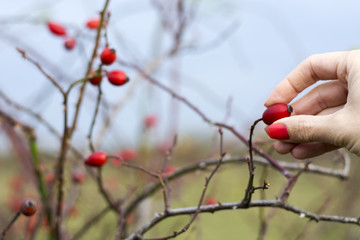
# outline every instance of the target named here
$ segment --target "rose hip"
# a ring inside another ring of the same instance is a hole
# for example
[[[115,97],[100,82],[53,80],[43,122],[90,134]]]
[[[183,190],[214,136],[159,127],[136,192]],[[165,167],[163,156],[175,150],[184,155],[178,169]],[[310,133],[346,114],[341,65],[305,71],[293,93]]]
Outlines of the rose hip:
[[[291,105],[284,104],[280,103],[281,104],[275,104],[267,108],[264,112],[262,116],[262,119],[265,124],[270,125],[274,122],[282,118],[289,117],[291,114],[293,110],[291,106]]]
[[[23,215],[27,216],[31,216],[35,213],[37,209],[36,202],[34,200],[30,199],[27,199],[23,200],[20,207],[20,211]]]
[[[80,183],[84,182],[85,177],[84,172],[79,169],[76,169],[72,171],[72,181],[75,183]]]
[[[149,114],[145,117],[144,121],[145,127],[148,129],[153,127],[157,124],[158,120],[157,115],[153,114]]]
[[[103,152],[94,152],[86,159],[85,164],[91,166],[95,167],[99,167],[106,163],[107,161],[107,153]]]
[[[216,197],[212,196],[208,196],[210,197],[206,198],[205,203],[207,205],[214,205],[218,204],[218,199],[217,201]]]
[[[67,50],[71,50],[75,47],[76,43],[75,39],[73,38],[69,38],[65,40],[64,45]]]
[[[116,59],[116,53],[115,49],[105,48],[100,55],[101,62],[105,65],[111,65]]]
[[[89,19],[86,24],[87,28],[92,29],[98,29],[98,28],[100,24],[100,18],[91,18],[93,19]]]
[[[99,72],[101,71],[95,70],[97,71],[92,70],[90,73],[91,77],[89,78],[89,82],[93,85],[98,86],[102,80],[103,74]]]
[[[64,36],[66,35],[66,31],[65,27],[64,27],[61,25],[52,21],[49,21],[48,23],[48,27],[51,32],[56,35],[60,36]]]
[[[129,79],[126,74],[122,71],[118,70],[116,70],[109,72],[107,75],[107,77],[110,83],[116,86],[118,86],[123,85],[129,81]]]

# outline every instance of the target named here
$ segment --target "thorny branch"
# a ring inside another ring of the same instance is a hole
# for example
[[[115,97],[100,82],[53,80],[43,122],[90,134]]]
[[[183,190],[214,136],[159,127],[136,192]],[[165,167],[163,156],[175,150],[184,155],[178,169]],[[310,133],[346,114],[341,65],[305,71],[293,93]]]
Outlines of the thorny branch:
[[[249,146],[248,139],[238,132],[235,128],[224,123],[216,122],[213,121],[204,114],[203,112],[187,99],[166,86],[155,79],[142,70],[142,68],[137,65],[132,63],[128,63],[122,60],[118,60],[119,63],[123,65],[133,69],[143,74],[144,78],[156,86],[168,93],[173,97],[184,103],[187,106],[195,112],[206,122],[211,125],[223,128],[228,130],[232,133],[247,146]],[[283,174],[287,178],[291,178],[292,175],[286,169],[279,165],[275,159],[274,159],[268,154],[262,151],[258,147],[253,146],[253,150],[258,154],[268,160],[270,164]]]
[[[199,210],[198,207],[192,207],[173,209],[169,209],[168,214],[158,214],[146,224],[129,236],[126,240],[141,239],[145,239],[141,237],[141,236],[151,229],[155,225],[164,220],[171,217],[183,215],[189,215],[197,213],[195,212],[204,213],[214,213],[218,211],[244,209],[258,207],[264,207],[284,209],[285,210],[299,215],[300,218],[306,218],[318,222],[322,221],[352,224],[360,226],[359,217],[349,217],[330,215],[317,214],[309,212],[286,203],[280,200],[252,200],[247,207],[247,205],[244,201],[238,202],[234,202],[224,203],[217,205],[201,206]]]
[[[102,93],[101,86],[100,84],[98,87],[98,95],[96,103],[95,111],[94,112],[92,121],[90,127],[88,135],[89,146],[92,152],[96,151],[92,140],[92,135],[98,113],[100,105]]]
[[[68,125],[68,109],[67,103],[68,97],[65,93],[64,98],[64,131],[62,139],[63,139],[61,146],[60,155],[58,160],[57,173],[57,178],[59,182],[58,187],[58,193],[56,211],[55,228],[54,232],[57,238],[57,239],[61,239],[61,225],[62,221],[61,214],[61,203],[63,199],[64,193],[63,184],[64,186],[64,168],[65,162],[70,140],[76,128],[78,118],[84,94],[87,81],[85,81],[81,86],[79,95],[75,110],[73,121],[70,127]],[[87,70],[84,78],[87,78],[91,70],[96,57],[101,35],[101,31],[103,27],[104,18],[110,1],[106,0],[103,8],[100,14],[100,23],[98,28],[92,56],[88,64]]]
[[[21,53],[22,57],[35,65],[45,77],[47,77],[54,86],[61,92],[63,96],[66,94],[63,88],[59,85],[57,81],[46,72],[40,64],[31,58],[27,56],[27,55],[24,50],[20,49],[21,48],[16,48],[19,53]]]
[[[57,138],[61,140],[61,134],[56,130],[54,126],[38,113],[34,112],[32,109],[25,106],[19,104],[9,98],[5,93],[0,90],[0,98],[2,98],[8,105],[12,106],[17,110],[22,111],[32,117],[38,121],[49,130],[49,132],[56,136]],[[78,158],[82,159],[84,158],[80,151],[76,149],[72,144],[71,146],[71,150]]]
[[[211,180],[220,167],[222,163],[222,161],[226,153],[223,152],[223,133],[221,128],[219,129],[220,139],[220,157],[217,164],[208,177],[205,178],[205,183],[196,209],[192,215],[188,223],[179,231],[174,231],[172,235],[167,236],[158,238],[155,239],[159,240],[163,240],[167,239],[174,238],[187,231],[198,215],[201,211],[201,206],[203,202],[206,192],[206,191]],[[148,229],[145,229],[142,227],[134,233],[135,235],[136,236],[144,234]],[[163,216],[163,218],[167,218],[168,213],[169,209],[166,208],[165,211],[160,214],[158,214],[159,217]],[[153,226],[159,222],[154,221],[151,225],[152,226]],[[131,236],[128,238],[131,239]]]
[[[13,218],[4,230],[2,231],[0,240],[4,240],[6,235],[8,231],[21,214],[20,212],[21,211],[17,212]]]
[[[290,170],[299,170],[304,169],[305,172],[314,173],[323,175],[328,176],[332,176],[337,177],[341,179],[346,179],[348,176],[348,171],[350,162],[346,153],[345,163],[344,169],[340,170],[336,170],[319,166],[314,165],[310,165],[306,168],[301,164],[297,164],[285,162],[279,162],[280,165]],[[176,170],[171,176],[168,176],[169,181],[179,178],[184,175],[189,174],[197,170],[207,170],[209,166],[216,165],[219,159],[210,159],[200,162],[192,163]],[[137,205],[149,196],[153,194],[161,187],[160,183],[153,183],[147,187],[134,199],[129,203],[126,209],[126,214],[131,213],[135,209]],[[247,163],[248,159],[247,157],[237,157],[227,158],[226,155],[221,164],[232,164]],[[252,160],[258,164],[266,166],[270,164],[268,161],[261,159],[254,159]]]
[[[252,194],[255,190],[253,185],[254,177],[254,173],[255,167],[253,161],[253,145],[252,140],[253,132],[257,123],[261,121],[263,119],[259,119],[255,121],[251,127],[250,131],[248,144],[249,148],[249,161],[248,159],[249,176],[248,185],[245,191],[244,201],[248,203],[251,201]],[[266,185],[264,182],[264,186]]]
[[[172,151],[175,146],[177,142],[177,136],[175,136],[173,140],[173,142],[171,146],[168,150],[165,157],[162,170],[160,174],[159,175],[159,179],[161,184],[163,188],[164,201],[165,205],[165,212],[170,206],[170,201],[169,197],[170,192],[170,188],[167,174],[166,173],[166,168],[170,159],[171,155],[172,155]]]

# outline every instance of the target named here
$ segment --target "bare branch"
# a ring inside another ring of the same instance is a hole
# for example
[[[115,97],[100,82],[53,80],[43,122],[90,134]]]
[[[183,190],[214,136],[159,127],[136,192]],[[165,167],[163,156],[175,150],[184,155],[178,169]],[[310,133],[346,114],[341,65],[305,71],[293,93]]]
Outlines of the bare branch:
[[[63,97],[66,93],[63,89],[57,82],[57,81],[46,72],[40,64],[28,56],[27,55],[25,51],[19,48],[16,48],[18,52],[22,54],[22,57],[35,65],[45,77],[51,81],[51,83],[62,93]]]
[[[323,221],[340,223],[353,224],[360,226],[359,217],[349,217],[333,215],[326,215],[313,213],[291,205],[285,203],[280,200],[258,200],[256,201],[251,201],[248,206],[245,202],[236,202],[222,203],[221,205],[217,205],[201,206],[199,210],[198,207],[192,207],[173,209],[169,209],[168,214],[158,214],[146,224],[129,236],[126,240],[138,239],[138,237],[144,234],[154,226],[167,218],[183,215],[189,215],[197,213],[195,212],[204,213],[214,213],[218,211],[229,210],[233,210],[250,208],[259,207],[266,207],[283,209],[285,210],[299,215],[300,218],[306,218],[310,220],[314,220],[317,222]]]
[[[173,97],[177,99],[182,102],[196,113],[206,122],[211,125],[224,128],[231,132],[240,140],[247,146],[249,146],[248,139],[241,134],[233,127],[223,123],[215,122],[210,119],[197,107],[187,99],[161,83],[152,77],[147,74],[144,70],[135,64],[130,63],[120,60],[117,61],[123,65],[131,68],[139,72],[150,82],[161,89],[168,93]],[[286,177],[286,178],[290,178],[292,175],[284,168],[278,164],[276,160],[269,155],[257,148],[257,147],[253,146],[253,150],[258,154],[268,160],[271,165],[272,165]]]

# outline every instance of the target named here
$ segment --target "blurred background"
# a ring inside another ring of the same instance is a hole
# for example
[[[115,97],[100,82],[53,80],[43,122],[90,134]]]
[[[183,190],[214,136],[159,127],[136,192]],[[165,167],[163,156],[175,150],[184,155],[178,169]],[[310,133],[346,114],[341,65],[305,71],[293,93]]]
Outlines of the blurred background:
[[[359,1],[296,1],[188,0],[186,6],[192,17],[186,26],[179,49],[172,57],[163,57],[174,44],[174,22],[177,12],[170,8],[161,9],[161,0],[112,0],[109,6],[111,14],[107,34],[110,46],[116,50],[119,58],[123,61],[136,64],[148,72],[152,77],[188,100],[211,120],[227,123],[246,136],[253,121],[261,117],[267,96],[278,83],[305,58],[313,54],[354,49],[360,47],[360,32]],[[58,131],[62,132],[63,111],[61,95],[35,66],[22,58],[16,48],[23,49],[66,89],[73,82],[84,77],[93,47],[96,33],[84,27],[89,19],[99,16],[99,10],[103,8],[104,1],[94,0],[11,0],[0,0],[0,110],[36,129],[40,151],[49,154],[47,161],[54,163],[54,153],[59,152],[60,142],[41,122],[12,106],[15,102],[40,115]],[[129,75],[130,83],[120,87],[114,87],[104,78],[102,85],[102,101],[93,134],[96,150],[115,151],[131,148],[144,151],[138,153],[149,166],[164,153],[154,153],[154,148],[168,147],[176,133],[178,137],[178,144],[172,164],[178,166],[216,156],[218,152],[217,129],[204,122],[200,116],[166,92],[151,84],[131,68],[116,63],[105,68],[109,70],[121,69]],[[237,213],[223,212],[203,217],[195,224],[189,234],[178,239],[238,239],[239,235],[247,239],[256,239],[263,219],[267,217],[273,219],[266,239],[358,239],[360,233],[356,226],[324,223],[312,224],[294,214],[279,210],[276,214],[267,210],[251,209]],[[356,183],[359,179],[356,168],[359,164],[354,161],[349,181],[343,182],[337,178],[323,177],[310,174],[302,177],[290,198],[293,204],[311,211],[333,214],[356,216],[360,210],[356,203],[360,194]],[[241,170],[225,166],[208,192],[221,202],[238,201],[243,192],[247,178],[247,168],[243,164]],[[97,88],[88,84],[78,126],[72,142],[85,156],[90,153],[87,137],[95,107]],[[199,190],[207,173],[197,173],[188,179],[175,182],[174,207],[192,206],[197,203]],[[0,130],[0,163],[9,172],[1,173],[2,184],[6,187],[18,169],[8,157],[14,158],[13,145],[5,131]],[[275,199],[284,186],[284,178],[275,172],[259,166],[256,182],[261,183],[266,175],[273,186],[263,195],[256,193],[254,198]],[[51,20],[61,23],[77,41],[76,47],[71,51],[64,49],[64,39],[50,33],[46,23]],[[243,144],[234,141],[235,137],[225,131],[226,150],[231,154],[247,154]],[[93,206],[86,194],[94,191],[94,186],[86,185],[80,198],[80,213],[90,213]],[[180,218],[167,222],[149,235],[155,237],[187,222]],[[255,133],[255,141],[268,152],[272,151],[261,122]],[[117,169],[108,169],[108,189],[126,188],[115,178],[119,175]],[[315,160],[317,164],[339,168],[336,155],[328,154]],[[103,220],[103,230],[90,232],[86,239],[109,232],[105,225],[118,220],[112,215]],[[145,185],[149,179],[134,176],[127,172],[121,172],[125,183],[138,180]],[[75,88],[70,97],[70,113],[74,113],[79,88]],[[79,229],[85,219],[74,219],[69,225],[71,229]],[[157,194],[152,208],[161,210],[161,194]],[[152,117],[156,123],[147,131],[145,121]],[[291,157],[273,154],[277,160],[294,161]],[[8,188],[1,201],[9,201],[4,197],[11,195]],[[100,50],[106,45],[102,40]],[[153,163],[158,168],[162,163]],[[95,67],[100,63],[96,58]]]
[[[246,133],[253,120],[260,117],[264,109],[263,104],[271,90],[298,64],[309,55],[323,52],[347,50],[357,48],[360,41],[360,33],[356,28],[360,21],[357,10],[360,2],[347,0],[339,2],[317,1],[251,1],[229,0],[222,1],[209,0],[205,1],[194,1],[196,16],[188,25],[182,41],[188,47],[173,58],[168,59],[159,64],[151,75],[187,98],[210,118],[217,121],[224,120]],[[8,1],[2,0],[0,11],[0,70],[2,74],[0,81],[0,89],[12,99],[29,107],[49,120],[57,129],[61,130],[62,109],[60,95],[36,68],[23,59],[15,49],[17,47],[24,49],[41,64],[54,77],[65,85],[83,77],[93,44],[94,32],[85,29],[85,24],[88,19],[98,16],[98,12],[103,5],[102,1],[52,1],[20,0]],[[157,115],[160,127],[156,129],[159,142],[168,138],[169,129],[179,133],[179,137],[194,133],[199,136],[209,134],[209,127],[199,117],[186,107],[173,101],[171,96],[144,81],[136,82],[136,87],[115,88],[106,82],[103,86],[105,106],[101,111],[103,115],[109,112],[111,104],[117,104],[133,88],[131,96],[123,106],[119,108],[113,123],[117,127],[104,139],[108,143],[125,141],[131,145],[138,145],[141,122],[148,113]],[[171,45],[171,35],[162,27],[161,16],[152,1],[138,0],[110,1],[111,17],[108,29],[109,42],[118,52],[119,57],[130,62],[135,62],[145,68],[158,56],[164,53]],[[51,34],[45,23],[50,20],[57,21],[67,27],[70,35],[82,34],[78,40],[82,45],[72,51],[65,51],[62,39]],[[82,111],[76,139],[81,140],[87,133],[90,119],[93,113],[93,105],[97,92],[96,88],[88,86],[87,111]],[[39,136],[44,139],[44,148],[58,149],[58,142],[39,126]],[[135,81],[136,75],[132,70],[120,67]],[[5,102],[0,102],[2,110],[12,111]],[[120,66],[108,66],[109,71]],[[1,150],[7,149],[6,144],[2,144]],[[74,102],[77,96],[73,94]]]

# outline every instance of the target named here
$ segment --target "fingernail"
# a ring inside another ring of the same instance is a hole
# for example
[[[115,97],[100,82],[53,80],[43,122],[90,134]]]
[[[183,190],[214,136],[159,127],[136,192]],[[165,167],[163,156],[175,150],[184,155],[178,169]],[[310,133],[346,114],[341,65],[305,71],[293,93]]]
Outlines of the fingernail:
[[[282,124],[271,124],[268,128],[268,134],[270,137],[270,138],[282,140],[289,139],[289,135],[286,126]]]

